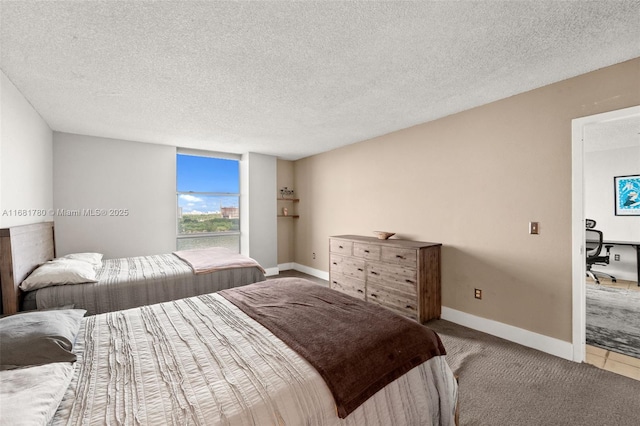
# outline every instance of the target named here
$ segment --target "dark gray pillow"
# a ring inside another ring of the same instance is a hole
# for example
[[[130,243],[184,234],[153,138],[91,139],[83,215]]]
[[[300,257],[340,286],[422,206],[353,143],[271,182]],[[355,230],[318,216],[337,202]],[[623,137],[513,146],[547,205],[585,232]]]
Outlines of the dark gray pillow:
[[[76,362],[76,356],[72,351],[86,309],[64,309],[62,310],[38,311],[29,312],[8,316],[0,319],[0,370],[5,370],[23,367],[47,364],[57,362]]]

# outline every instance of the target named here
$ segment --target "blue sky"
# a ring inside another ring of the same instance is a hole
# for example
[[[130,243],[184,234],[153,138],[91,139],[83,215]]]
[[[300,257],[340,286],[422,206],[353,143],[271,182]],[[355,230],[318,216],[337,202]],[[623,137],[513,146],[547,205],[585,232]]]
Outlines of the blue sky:
[[[229,197],[222,194],[239,194],[239,161],[233,160],[177,154],[177,192],[183,192],[187,191],[217,193],[222,195],[211,196],[199,194],[181,194],[178,198],[178,204],[182,209],[183,213],[194,212],[212,212],[220,210],[220,206],[227,207],[238,207],[238,197]]]

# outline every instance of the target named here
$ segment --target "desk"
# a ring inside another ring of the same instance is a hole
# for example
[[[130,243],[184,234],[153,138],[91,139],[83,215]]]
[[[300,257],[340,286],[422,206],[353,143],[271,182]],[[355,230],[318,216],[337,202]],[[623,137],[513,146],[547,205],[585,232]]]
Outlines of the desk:
[[[637,267],[637,274],[638,286],[640,286],[640,242],[626,241],[621,241],[605,240],[602,245],[622,245],[631,246],[636,249]]]

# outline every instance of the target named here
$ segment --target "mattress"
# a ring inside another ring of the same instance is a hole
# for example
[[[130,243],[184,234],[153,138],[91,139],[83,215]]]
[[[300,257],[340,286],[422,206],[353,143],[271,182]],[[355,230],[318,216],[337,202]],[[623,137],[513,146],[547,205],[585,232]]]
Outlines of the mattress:
[[[264,272],[258,267],[246,267],[227,269],[205,274],[195,274],[188,264],[173,254],[155,255],[104,260],[101,267],[97,271],[97,283],[52,286],[26,293],[23,302],[23,310],[36,309],[45,309],[64,306],[86,309],[88,315],[110,312],[214,292],[265,280]]]
[[[434,357],[414,368],[379,391],[344,419],[337,417],[335,403],[327,386],[311,365],[269,331],[219,294],[207,294],[196,297],[84,318],[74,351],[78,356],[73,377],[51,423],[55,425],[150,424],[263,425],[453,425],[458,386],[443,356]]]

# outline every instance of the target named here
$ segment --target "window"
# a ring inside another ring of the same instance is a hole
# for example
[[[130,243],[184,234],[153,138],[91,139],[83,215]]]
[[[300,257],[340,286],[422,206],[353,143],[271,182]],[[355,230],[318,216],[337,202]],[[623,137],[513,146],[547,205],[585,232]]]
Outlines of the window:
[[[239,161],[234,159],[218,158],[183,154],[177,153],[177,201],[178,215],[177,249],[180,250],[218,246],[226,247],[236,252],[240,252],[239,170]]]

